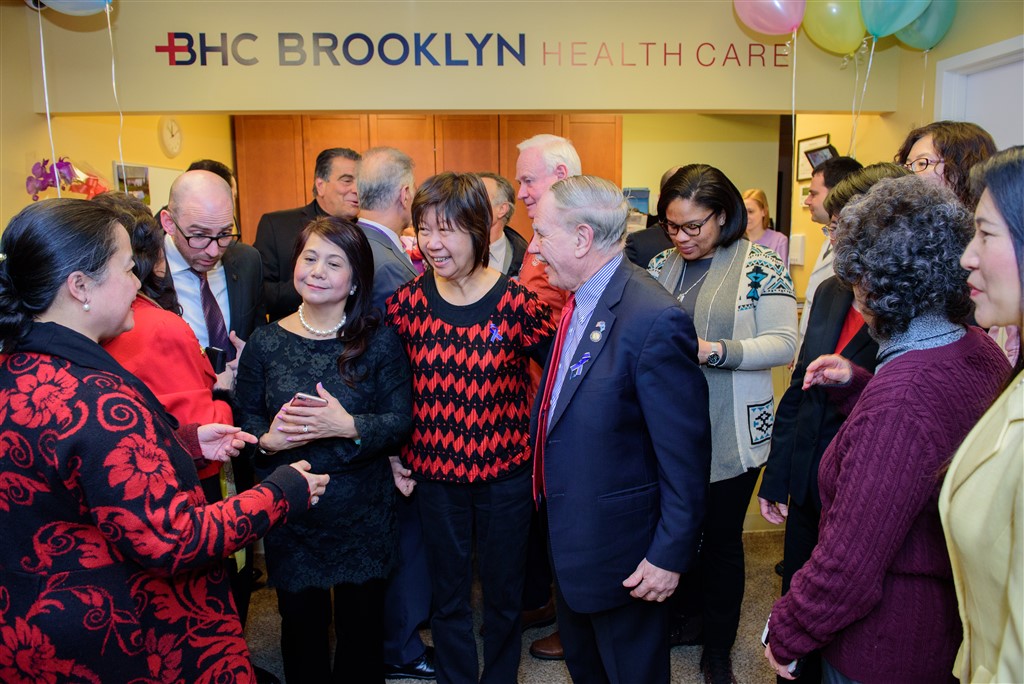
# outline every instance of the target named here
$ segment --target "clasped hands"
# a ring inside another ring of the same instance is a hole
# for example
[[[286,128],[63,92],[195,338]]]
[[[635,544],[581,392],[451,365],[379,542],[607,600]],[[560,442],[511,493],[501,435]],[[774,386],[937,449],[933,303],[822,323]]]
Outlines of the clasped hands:
[[[284,404],[274,418],[267,433],[260,438],[261,447],[271,451],[279,451],[293,448],[318,439],[333,437],[358,439],[359,435],[352,415],[323,386],[321,382],[316,385],[316,393],[328,402],[326,406],[318,407],[294,406],[291,400]]]

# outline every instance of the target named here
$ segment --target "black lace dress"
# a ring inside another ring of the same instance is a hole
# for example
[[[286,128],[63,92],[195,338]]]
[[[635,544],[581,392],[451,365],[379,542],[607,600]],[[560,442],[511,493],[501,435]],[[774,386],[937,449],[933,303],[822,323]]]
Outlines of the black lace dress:
[[[388,458],[408,436],[411,429],[411,375],[408,359],[394,331],[384,327],[377,329],[359,362],[368,372],[352,389],[341,380],[335,363],[345,345],[337,339],[310,340],[273,325],[258,328],[249,340],[239,361],[235,401],[241,427],[257,436],[266,433],[274,415],[297,391],[315,394],[318,381],[353,415],[361,439],[358,445],[351,439],[327,438],[255,460],[257,475],[262,476],[281,464],[306,459],[315,473],[329,473],[331,480],[317,506],[269,534],[265,539],[269,578],[273,585],[292,593],[310,587],[327,588],[339,583],[363,583],[372,579],[387,578],[397,559],[397,532],[395,516],[395,489]]]

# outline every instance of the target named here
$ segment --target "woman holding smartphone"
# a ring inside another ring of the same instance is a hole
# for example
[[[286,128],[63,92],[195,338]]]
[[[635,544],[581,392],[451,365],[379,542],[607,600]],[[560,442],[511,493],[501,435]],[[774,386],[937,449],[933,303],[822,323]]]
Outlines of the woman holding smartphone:
[[[278,592],[283,665],[288,682],[382,681],[384,587],[397,558],[397,535],[394,508],[394,482],[387,454],[395,452],[411,430],[411,376],[408,360],[395,332],[383,326],[371,303],[373,265],[370,247],[361,230],[346,220],[323,216],[310,223],[298,238],[293,283],[302,300],[297,312],[253,333],[239,362],[236,393],[241,425],[260,438],[255,463],[258,476],[278,465],[304,459],[314,464],[315,471],[331,473],[332,486],[310,511],[265,539],[269,579]],[[329,638],[333,604],[337,646],[332,666]]]

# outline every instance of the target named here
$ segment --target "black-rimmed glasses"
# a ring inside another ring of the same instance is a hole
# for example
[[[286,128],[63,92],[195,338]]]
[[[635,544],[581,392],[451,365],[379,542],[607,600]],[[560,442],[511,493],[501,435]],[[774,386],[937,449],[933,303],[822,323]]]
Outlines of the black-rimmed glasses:
[[[185,238],[187,243],[191,248],[199,250],[204,250],[215,240],[220,248],[225,248],[229,247],[236,242],[241,237],[240,233],[223,233],[215,236],[203,235],[190,235],[185,233],[170,214],[168,211],[167,213],[178,232]]]
[[[932,160],[926,157],[922,157],[903,164],[904,167],[916,174],[919,174],[924,172],[930,167],[944,163],[944,159]]]
[[[670,237],[674,237],[681,231],[690,236],[695,237],[699,235],[703,226],[718,212],[713,212],[702,220],[680,224],[676,224],[666,219],[660,219],[659,224],[662,228]]]

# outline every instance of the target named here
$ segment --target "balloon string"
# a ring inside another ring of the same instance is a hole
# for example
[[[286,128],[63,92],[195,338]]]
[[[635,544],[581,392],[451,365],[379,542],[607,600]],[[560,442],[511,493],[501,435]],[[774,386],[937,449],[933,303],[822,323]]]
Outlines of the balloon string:
[[[851,110],[851,118],[853,122],[851,129],[851,135],[848,147],[848,154],[852,155],[854,151],[854,146],[857,128],[857,117],[856,113],[857,93],[859,88],[860,80],[859,68],[860,64],[860,50],[853,52],[853,59],[855,67],[855,81],[852,95]]]
[[[870,54],[863,84],[860,102],[856,115],[855,124],[855,129],[863,108],[865,97],[870,75],[877,38],[872,35],[872,41]],[[850,157],[856,157],[856,138],[854,138]]]
[[[52,165],[57,193],[57,197],[61,197],[61,184],[59,180],[57,169],[57,159],[55,150],[50,108],[48,95],[47,76],[42,21],[41,14],[43,8],[41,4],[37,9],[37,14],[39,25],[39,32],[41,61],[44,99],[46,116],[51,154]]]
[[[792,62],[791,106],[791,119],[792,149],[795,153],[797,149],[796,112],[796,96],[797,74],[797,50],[796,46],[797,36],[797,28],[793,28],[791,40],[793,45]],[[797,161],[799,169],[799,158]]]
[[[921,101],[921,106],[922,120],[925,120],[925,100],[926,82],[928,71],[928,57],[930,50],[926,49],[924,52],[924,72],[922,78]]]
[[[108,28],[108,33],[111,51],[111,63],[112,87],[115,103],[118,109],[119,117],[118,148],[122,178],[125,178],[125,190],[127,193],[127,177],[123,152],[123,139],[124,117],[122,109],[119,100],[117,89],[115,55],[114,43],[110,16],[112,11],[111,7],[111,3],[105,3],[105,12]],[[115,188],[117,184],[117,180],[115,177]]]

